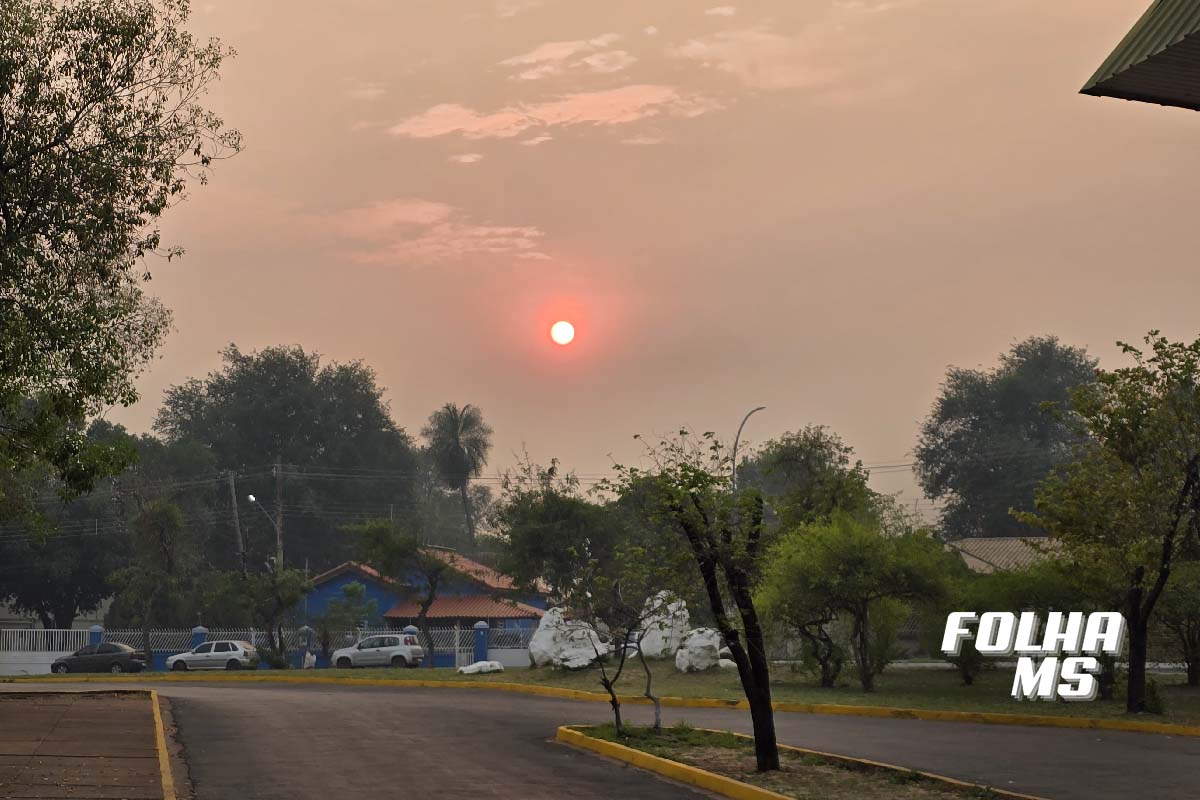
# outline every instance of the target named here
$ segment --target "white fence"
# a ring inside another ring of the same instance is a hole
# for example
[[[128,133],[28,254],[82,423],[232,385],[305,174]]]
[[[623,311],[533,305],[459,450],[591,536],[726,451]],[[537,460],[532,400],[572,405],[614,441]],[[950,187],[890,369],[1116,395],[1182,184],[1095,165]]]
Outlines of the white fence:
[[[85,630],[65,629],[61,630],[29,629],[0,629],[0,675],[25,675],[49,673],[51,664],[59,657],[73,653],[88,643],[89,632]]]

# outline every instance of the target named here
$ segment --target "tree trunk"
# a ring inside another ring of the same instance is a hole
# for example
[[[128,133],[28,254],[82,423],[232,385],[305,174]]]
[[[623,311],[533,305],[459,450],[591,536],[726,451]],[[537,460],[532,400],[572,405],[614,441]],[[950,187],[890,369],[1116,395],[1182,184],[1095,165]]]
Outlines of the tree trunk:
[[[1187,686],[1194,687],[1200,686],[1200,659],[1194,655],[1186,662]]]
[[[861,685],[864,692],[874,692],[874,671],[870,656],[870,634],[869,623],[866,608],[855,614],[852,638],[854,643],[855,654]]]
[[[1127,713],[1137,713],[1145,711],[1145,692],[1148,637],[1147,627],[1137,614],[1129,621],[1129,649],[1127,691]]]
[[[653,703],[654,711],[654,724],[653,728],[656,733],[660,733],[662,728],[661,702],[659,698],[652,693],[652,673],[644,656],[639,637],[637,645],[637,651],[640,662],[643,668],[646,680],[644,694]]]
[[[468,491],[468,484],[464,482],[460,489],[460,495],[465,517],[470,545],[475,545],[475,525],[474,518]]]

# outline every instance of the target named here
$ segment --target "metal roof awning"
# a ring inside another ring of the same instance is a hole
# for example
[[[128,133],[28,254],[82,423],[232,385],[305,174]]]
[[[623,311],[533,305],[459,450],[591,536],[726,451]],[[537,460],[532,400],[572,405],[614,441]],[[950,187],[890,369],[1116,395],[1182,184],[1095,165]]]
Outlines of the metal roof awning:
[[[1200,34],[1200,0],[1155,0],[1082,89],[1080,93],[1200,110]]]

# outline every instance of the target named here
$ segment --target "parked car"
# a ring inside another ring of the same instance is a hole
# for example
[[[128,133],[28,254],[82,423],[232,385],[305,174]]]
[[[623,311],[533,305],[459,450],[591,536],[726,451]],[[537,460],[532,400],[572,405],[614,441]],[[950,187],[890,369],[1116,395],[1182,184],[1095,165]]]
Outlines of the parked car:
[[[235,670],[242,669],[257,669],[259,662],[259,656],[254,645],[244,641],[223,640],[206,642],[189,651],[168,657],[166,663],[167,669],[178,671],[213,669]]]
[[[122,643],[106,642],[82,647],[73,654],[55,660],[51,666],[52,672],[56,674],[87,672],[108,672],[116,674],[127,672],[139,672],[145,670],[148,660],[144,653]]]
[[[423,648],[418,644],[417,636],[405,634],[369,636],[355,645],[334,651],[330,663],[339,668],[368,667],[372,666],[387,667],[418,667],[424,656]]]

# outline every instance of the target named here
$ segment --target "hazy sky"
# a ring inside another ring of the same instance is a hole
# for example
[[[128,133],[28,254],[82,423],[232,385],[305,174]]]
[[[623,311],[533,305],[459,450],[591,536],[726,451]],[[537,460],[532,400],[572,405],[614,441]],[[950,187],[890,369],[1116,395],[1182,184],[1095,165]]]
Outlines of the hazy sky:
[[[238,51],[209,102],[245,135],[246,149],[170,215],[165,232],[188,256],[157,271],[152,287],[174,311],[176,328],[142,384],[143,401],[109,416],[139,430],[148,428],[165,387],[217,367],[219,347],[296,343],[336,360],[363,359],[377,370],[396,420],[414,434],[432,409],[449,400],[480,405],[497,432],[493,467],[507,466],[523,443],[537,461],[555,456],[588,477],[638,453],[633,437],[686,426],[732,434],[746,409],[766,405],[746,429],[755,442],[814,421],[833,427],[870,463],[905,463],[947,365],[988,365],[1012,343],[1031,334],[1054,333],[1115,365],[1114,339],[1135,339],[1152,326],[1189,341],[1200,329],[1195,243],[1200,161],[1200,117],[1193,112],[1077,95],[1077,91],[1143,11],[1149,0],[774,0],[726,5],[680,0],[343,0],[320,2],[223,0],[195,5],[194,31],[219,35]],[[550,344],[547,328],[558,317],[575,322],[577,342],[566,349]],[[911,476],[903,471],[877,477],[875,486],[915,497]]]

